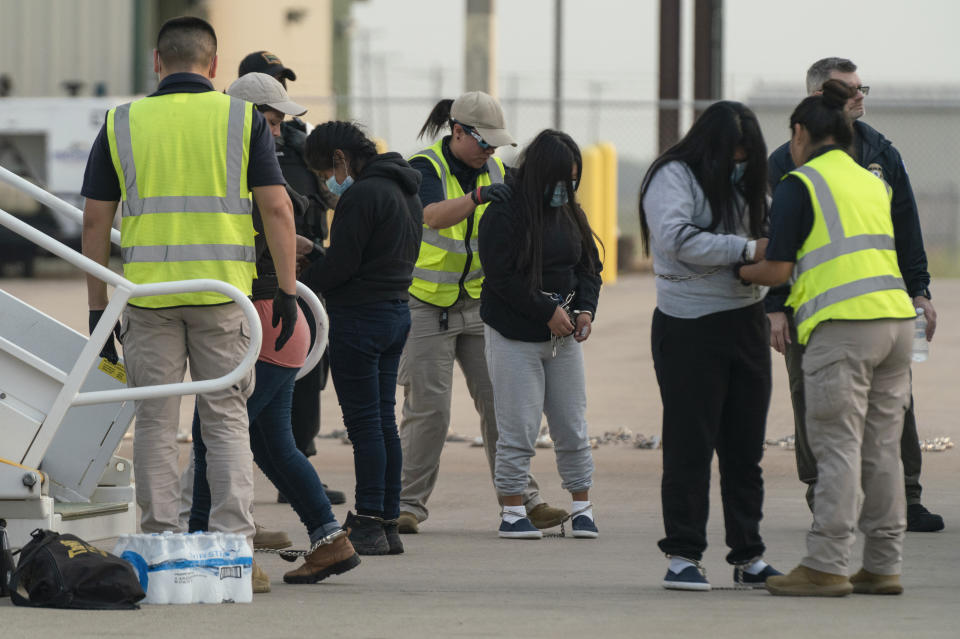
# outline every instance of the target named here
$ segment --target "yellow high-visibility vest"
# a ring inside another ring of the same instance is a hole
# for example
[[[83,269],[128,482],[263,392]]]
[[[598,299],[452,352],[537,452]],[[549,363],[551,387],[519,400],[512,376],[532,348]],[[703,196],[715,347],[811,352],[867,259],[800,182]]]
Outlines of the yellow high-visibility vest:
[[[409,292],[419,300],[441,307],[452,306],[459,297],[461,284],[470,298],[479,299],[482,287],[483,273],[478,251],[478,233],[481,217],[488,204],[476,206],[474,213],[455,225],[444,229],[433,229],[424,223],[421,247]],[[466,195],[457,179],[451,172],[442,152],[442,139],[430,147],[412,156],[411,160],[418,157],[426,158],[432,163],[441,182],[445,199],[456,199]],[[502,161],[494,156],[487,160],[487,171],[479,174],[476,183],[477,188],[504,181],[505,170]]]
[[[890,210],[891,192],[884,182],[860,166],[843,150],[830,150],[791,172],[805,184],[809,192],[814,212],[814,222],[810,233],[797,253],[796,278],[786,304],[793,308],[800,344],[806,344],[815,328],[822,322],[829,320],[863,320],[916,317],[898,266]]]
[[[125,277],[136,284],[207,278],[228,282],[249,296],[256,275],[252,202],[247,177],[253,116],[251,104],[215,91],[199,93],[178,93],[144,98],[108,111],[107,131],[112,161],[122,189],[121,252]],[[201,292],[130,298],[131,305],[148,308],[219,304],[233,300],[219,293]]]

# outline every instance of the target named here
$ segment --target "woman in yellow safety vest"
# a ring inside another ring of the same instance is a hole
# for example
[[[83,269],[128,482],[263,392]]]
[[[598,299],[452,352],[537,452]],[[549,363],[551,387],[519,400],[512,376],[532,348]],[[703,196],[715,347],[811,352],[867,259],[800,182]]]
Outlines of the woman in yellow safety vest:
[[[404,458],[399,525],[402,533],[415,533],[428,515],[426,504],[437,480],[440,457],[449,426],[454,361],[459,363],[480,418],[482,439],[492,475],[497,437],[492,390],[484,356],[483,324],[480,317],[480,294],[484,276],[478,250],[479,225],[488,203],[509,200],[510,188],[504,183],[505,169],[502,161],[493,155],[498,146],[517,145],[507,130],[503,110],[494,98],[478,91],[461,95],[455,100],[442,100],[435,106],[419,134],[435,136],[448,127],[451,133],[410,158],[410,165],[421,172],[419,195],[423,205],[423,236],[410,290],[411,331],[401,360],[398,382],[404,386],[404,400],[400,430]],[[539,496],[536,481],[532,479],[523,498],[535,526],[558,526],[567,512],[547,506]]]
[[[806,98],[791,114],[791,155],[796,167],[777,188],[771,210],[771,233],[765,261],[736,268],[740,279],[773,286],[795,276],[787,303],[793,309],[800,343],[805,346],[803,365],[807,402],[806,425],[809,443],[817,461],[818,478],[813,506],[814,522],[807,536],[807,555],[789,575],[769,577],[766,588],[776,595],[841,596],[854,592],[869,594],[898,594],[903,591],[899,580],[906,515],[899,447],[905,412],[910,400],[909,377],[912,320],[916,315],[898,267],[890,209],[890,190],[884,182],[856,163],[848,153],[853,137],[851,126],[843,111],[854,90],[835,79],[824,83],[822,94]],[[861,570],[848,579],[850,553],[857,524],[866,536]]]

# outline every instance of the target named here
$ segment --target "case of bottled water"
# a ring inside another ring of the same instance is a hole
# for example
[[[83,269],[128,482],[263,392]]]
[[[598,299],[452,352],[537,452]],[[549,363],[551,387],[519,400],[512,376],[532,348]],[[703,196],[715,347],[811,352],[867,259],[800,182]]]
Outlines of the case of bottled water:
[[[122,535],[113,553],[132,563],[147,596],[141,603],[156,604],[247,602],[252,601],[252,552],[243,535],[224,533],[165,533]]]

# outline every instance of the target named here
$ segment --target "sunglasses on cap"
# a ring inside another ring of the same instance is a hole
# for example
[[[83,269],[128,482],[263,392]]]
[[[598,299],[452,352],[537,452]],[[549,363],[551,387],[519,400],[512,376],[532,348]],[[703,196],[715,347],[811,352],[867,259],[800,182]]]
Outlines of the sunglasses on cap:
[[[496,147],[486,142],[475,128],[455,120],[450,120],[455,124],[460,125],[463,129],[466,132],[474,138],[482,150],[485,150]]]

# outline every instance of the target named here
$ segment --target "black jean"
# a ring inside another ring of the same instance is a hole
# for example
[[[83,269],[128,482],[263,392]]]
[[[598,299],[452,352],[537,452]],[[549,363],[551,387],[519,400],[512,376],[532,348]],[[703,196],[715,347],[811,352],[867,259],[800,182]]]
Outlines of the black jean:
[[[390,300],[354,306],[328,305],[330,320],[329,349],[332,378],[349,438],[353,446],[356,482],[355,503],[358,514],[382,516],[392,520],[398,517],[401,485],[402,451],[395,416],[396,391],[399,362],[411,323],[407,300]]]
[[[707,546],[706,527],[708,518],[711,465],[714,449],[718,456],[725,527],[725,543],[731,548],[726,558],[729,563],[738,564],[762,555],[765,549],[759,531],[764,493],[761,467],[767,413],[771,391],[771,365],[768,323],[761,303],[743,308],[720,312],[693,319],[675,318],[654,310],[651,334],[653,360],[663,405],[663,471],[661,493],[666,537],[658,543],[664,553],[699,561]]]

